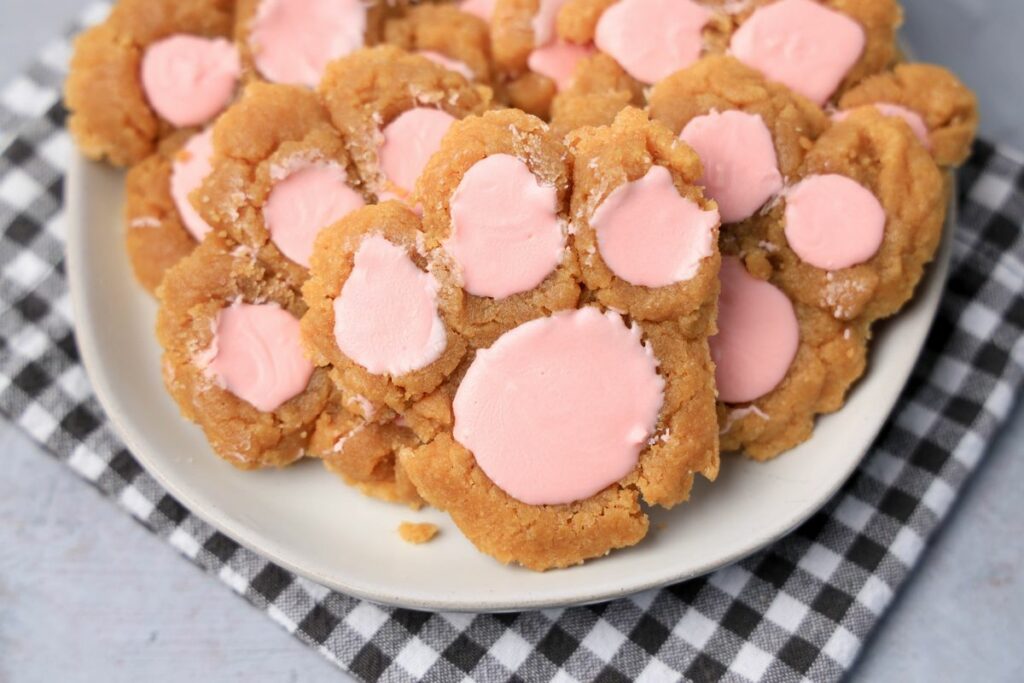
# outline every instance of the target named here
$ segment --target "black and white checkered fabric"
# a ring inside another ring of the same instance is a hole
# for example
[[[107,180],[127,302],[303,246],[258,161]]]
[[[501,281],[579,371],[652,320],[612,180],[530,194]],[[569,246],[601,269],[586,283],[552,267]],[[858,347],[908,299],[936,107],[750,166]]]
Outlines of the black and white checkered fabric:
[[[62,203],[63,173],[71,150],[58,91],[70,47],[62,40],[45,49],[42,58],[0,95],[0,411],[180,552],[261,609],[290,632],[357,677],[366,680],[642,680],[745,681],[836,680],[847,670],[1007,415],[1024,374],[1024,176],[1021,158],[981,142],[960,176],[960,215],[952,274],[939,316],[911,381],[869,456],[835,500],[794,533],[765,551],[707,577],[596,606],[502,615],[426,613],[386,608],[339,594],[294,576],[216,532],[169,496],[137,463],[114,434],[92,392],[76,352],[63,259],[65,224]]]

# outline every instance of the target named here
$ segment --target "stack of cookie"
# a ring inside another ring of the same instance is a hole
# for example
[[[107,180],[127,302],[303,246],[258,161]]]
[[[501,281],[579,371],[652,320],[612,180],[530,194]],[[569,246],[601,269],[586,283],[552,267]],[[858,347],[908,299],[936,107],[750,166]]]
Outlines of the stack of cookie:
[[[905,306],[939,244],[950,192],[949,169],[966,159],[978,120],[974,95],[942,68],[904,62],[894,39],[902,14],[894,0],[478,0],[454,3],[370,3],[354,0],[121,0],[106,21],[79,37],[67,86],[71,133],[85,155],[126,167],[126,248],[139,284],[157,296],[165,383],[186,417],[202,426],[215,453],[240,469],[286,466],[309,456],[369,496],[417,507],[443,508],[476,547],[498,559],[539,570],[569,566],[639,542],[649,530],[645,506],[672,507],[687,500],[696,475],[715,479],[723,450],[769,460],[811,437],[816,415],[836,411],[866,366],[872,326]]]

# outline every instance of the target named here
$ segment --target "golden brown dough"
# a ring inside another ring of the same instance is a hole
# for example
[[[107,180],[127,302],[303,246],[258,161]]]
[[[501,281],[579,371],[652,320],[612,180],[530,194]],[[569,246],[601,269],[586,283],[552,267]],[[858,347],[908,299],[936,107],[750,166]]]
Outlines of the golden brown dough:
[[[398,532],[403,541],[413,544],[423,544],[429,542],[438,534],[439,530],[436,525],[429,523],[422,523],[402,522],[398,528]]]
[[[429,107],[442,110],[458,119],[485,111],[490,105],[491,90],[484,86],[473,86],[462,76],[418,55],[409,54],[394,46],[381,46],[363,50],[334,62],[329,66],[318,91],[329,112],[332,122],[346,139],[352,156],[369,192],[378,196],[385,191],[405,195],[405,190],[391,186],[381,173],[378,160],[378,148],[382,129],[403,113],[415,107]]]
[[[366,202],[372,201],[372,195],[363,191],[363,185],[343,139],[331,124],[327,113],[314,93],[299,86],[255,82],[248,86],[239,100],[221,116],[214,128],[214,168],[203,184],[192,196],[197,209],[207,223],[258,254],[262,260],[299,288],[308,276],[307,268],[285,256],[272,239],[263,216],[263,209],[276,182],[286,175],[288,169],[310,164],[334,165],[344,170],[349,186],[361,194]]]
[[[240,469],[287,466],[304,455],[315,423],[328,401],[332,388],[327,372],[321,369],[315,370],[305,391],[270,413],[263,412],[216,384],[195,361],[211,345],[216,317],[222,309],[237,300],[249,303],[275,302],[297,318],[302,316],[306,308],[297,290],[281,279],[272,276],[264,265],[252,256],[214,233],[208,236],[199,247],[167,272],[158,291],[160,306],[157,321],[157,337],[164,351],[162,364],[165,385],[185,417],[201,425],[216,454]]]
[[[459,364],[465,354],[466,342],[452,327],[451,318],[441,302],[441,314],[446,326],[447,346],[440,358],[421,369],[398,376],[374,374],[343,354],[338,347],[334,332],[334,302],[352,271],[355,254],[366,235],[380,234],[394,244],[405,248],[409,256],[419,268],[426,270],[427,260],[418,250],[421,237],[419,217],[399,202],[391,201],[357,210],[319,234],[311,263],[310,276],[303,288],[303,296],[310,309],[302,320],[303,340],[312,361],[319,367],[329,367],[333,379],[345,392],[364,397],[374,404],[400,412],[410,403],[435,390]]]
[[[196,241],[184,226],[170,192],[170,184],[173,160],[192,134],[188,131],[178,131],[161,142],[159,150],[131,168],[125,177],[125,194],[124,217],[126,250],[136,279],[149,293],[154,294],[166,271],[196,248]]]
[[[714,202],[705,198],[701,189],[695,184],[701,175],[701,165],[696,153],[661,124],[650,121],[646,113],[634,108],[627,108],[618,115],[611,126],[579,129],[567,137],[575,159],[571,213],[577,256],[586,288],[602,305],[628,314],[634,319],[659,322],[672,319],[684,328],[705,336],[713,325],[720,262],[717,252],[705,259],[696,275],[692,279],[656,289],[631,284],[615,275],[605,263],[597,246],[597,235],[588,222],[602,202],[620,185],[642,178],[654,164],[669,169],[679,194],[697,203],[704,210],[717,208]]]
[[[177,33],[185,33],[208,37],[230,37],[234,6],[234,0],[120,0],[104,22],[84,32],[76,39],[65,89],[65,101],[70,113],[68,128],[80,150],[89,158],[108,161],[116,166],[126,166],[140,162],[154,151],[159,140],[174,130],[172,125],[161,120],[148,104],[141,85],[140,66],[145,49],[156,41]]]
[[[598,53],[582,60],[578,66],[570,87],[555,96],[551,106],[551,128],[558,135],[562,136],[578,128],[586,126],[601,126],[610,125],[620,111],[628,106],[643,107],[645,99],[643,89],[639,83],[631,77],[608,55]]]
[[[928,64],[899,64],[891,71],[870,77],[843,95],[839,102],[840,109],[846,110],[877,103],[887,103],[901,105],[921,115],[930,133],[931,153],[940,166],[959,166],[969,157],[979,120],[977,97],[953,73],[942,67]]]
[[[458,267],[440,247],[450,234],[451,227],[450,200],[466,172],[478,161],[495,154],[508,154],[519,158],[543,184],[556,188],[558,197],[558,215],[568,219],[570,168],[567,150],[550,132],[546,124],[536,118],[514,110],[501,110],[466,119],[452,126],[439,151],[431,158],[417,185],[416,196],[423,209],[423,224],[427,250],[437,250],[434,256],[434,270],[442,285],[440,296],[444,306],[451,314],[451,324],[475,346],[487,346],[502,333],[526,321],[554,311],[574,307],[579,299],[578,271],[574,257],[568,247],[561,265],[536,288],[499,300],[471,295],[461,288]]]

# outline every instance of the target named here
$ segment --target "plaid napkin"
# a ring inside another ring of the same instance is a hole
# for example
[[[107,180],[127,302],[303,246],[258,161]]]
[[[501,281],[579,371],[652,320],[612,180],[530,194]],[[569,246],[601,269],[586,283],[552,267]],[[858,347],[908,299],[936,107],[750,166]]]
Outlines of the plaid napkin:
[[[952,273],[939,315],[913,377],[868,457],[836,498],[796,532],[763,552],[704,578],[594,606],[504,615],[428,613],[387,608],[339,594],[288,573],[215,531],[170,497],[136,462],[115,435],[92,392],[76,352],[63,259],[65,228],[62,200],[63,173],[71,150],[59,89],[70,47],[65,39],[46,48],[40,60],[0,94],[0,412],[185,555],[343,669],[363,680],[557,680],[834,681],[849,667],[1010,410],[1024,371],[1024,238],[1024,176],[1021,158],[981,142],[960,176],[960,215]],[[86,14],[100,16],[102,6]]]

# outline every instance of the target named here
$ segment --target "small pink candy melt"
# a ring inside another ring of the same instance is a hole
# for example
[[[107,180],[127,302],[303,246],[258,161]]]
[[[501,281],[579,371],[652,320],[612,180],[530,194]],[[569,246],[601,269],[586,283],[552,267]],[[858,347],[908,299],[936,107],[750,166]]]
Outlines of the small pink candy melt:
[[[819,104],[825,104],[864,51],[866,40],[863,28],[854,20],[813,0],[780,0],[756,10],[733,35],[730,47],[733,54],[747,65],[760,71],[772,80],[780,82]]]
[[[634,285],[650,287],[662,287],[688,280],[695,276],[702,260],[713,253],[714,229],[720,222],[718,211],[704,211],[693,201],[680,195],[673,182],[671,174],[665,167],[653,165],[644,177],[617,187],[599,206],[589,221],[597,235],[598,247],[602,258],[615,275]]]
[[[418,54],[439,65],[449,70],[459,74],[471,82],[474,78],[474,74],[467,64],[459,60],[447,56],[438,52],[429,50],[420,50]]]
[[[778,288],[749,274],[737,257],[723,257],[720,275],[721,281],[718,316],[718,334],[709,340],[711,354],[716,366],[716,380],[719,399],[727,403],[742,403],[755,400],[774,390],[786,376],[796,355],[799,344],[799,324],[792,303]]]
[[[884,116],[898,118],[907,123],[915,135],[926,149],[931,150],[930,131],[921,115],[910,109],[896,104],[880,102],[872,105]],[[835,112],[832,116],[833,121],[838,123],[847,119],[852,111],[849,110]]]
[[[557,193],[554,187],[541,184],[522,160],[507,154],[495,154],[477,162],[465,173],[451,200],[452,232],[444,246],[461,270],[463,288],[470,294],[501,299],[536,287],[558,266],[564,255],[566,239],[557,212]]]
[[[432,275],[420,270],[409,257],[405,249],[392,243],[380,235],[370,235],[363,240],[355,255],[353,269],[334,302],[335,338],[342,352],[371,373],[399,376],[425,367],[439,358],[447,346],[447,334],[439,315],[437,298],[438,284]]]
[[[577,66],[581,60],[595,53],[595,49],[591,45],[583,46],[561,41],[557,41],[533,50],[528,59],[528,66],[531,71],[546,76],[554,81],[559,91],[565,90],[570,85]]]
[[[307,163],[292,171],[274,185],[263,209],[263,216],[272,240],[286,257],[304,267],[308,267],[316,236],[324,228],[336,222],[365,203],[361,195],[348,186],[346,171],[336,164],[316,163]]]
[[[366,4],[360,0],[262,0],[251,25],[250,40],[257,70],[269,81],[313,87],[318,83],[328,63],[363,47],[367,20]]]
[[[383,142],[378,153],[382,172],[388,181],[405,193],[413,190],[416,182],[430,158],[439,148],[442,139],[456,119],[446,112],[436,109],[418,107],[405,111],[383,129]]]
[[[722,221],[726,223],[739,222],[750,217],[773,196],[782,190],[783,183],[771,134],[760,116],[737,111],[714,112],[692,119],[679,136],[696,151],[702,162],[704,174],[700,182],[705,188],[708,195],[718,203]]]
[[[711,11],[691,0],[620,0],[603,13],[596,26],[595,41],[598,48],[612,57],[633,77],[646,84],[652,84],[681,69],[688,67],[698,59],[703,49],[703,28],[714,15]]]
[[[212,229],[200,216],[189,200],[189,195],[200,186],[212,170],[213,144],[213,132],[211,128],[193,136],[176,156],[172,164],[170,183],[170,193],[183,224],[195,240],[200,242]]]
[[[853,180],[841,175],[828,174],[808,177],[786,192],[785,234],[790,247],[806,263],[825,270],[838,270],[866,262],[876,254],[883,241],[886,222],[885,210],[874,194]]]
[[[588,498],[623,478],[636,467],[640,454],[654,430],[663,404],[664,380],[658,375],[656,359],[642,342],[639,327],[628,328],[619,315],[590,307],[528,322],[503,335],[489,349],[479,350],[452,402],[455,419],[454,437],[471,452],[484,473],[509,496],[530,505],[558,505]]]
[[[206,124],[224,110],[234,95],[241,70],[240,58],[233,44],[224,38],[212,39],[183,34],[177,34],[153,43],[146,50],[141,63],[141,82],[146,98],[157,114],[175,126],[181,128]]]
[[[314,369],[312,364],[303,354],[300,339],[300,327],[298,319],[275,303],[265,304],[249,304],[237,302],[222,310],[217,316],[213,344],[204,355],[207,363],[204,371],[225,389],[263,412],[273,412],[306,389]]]

